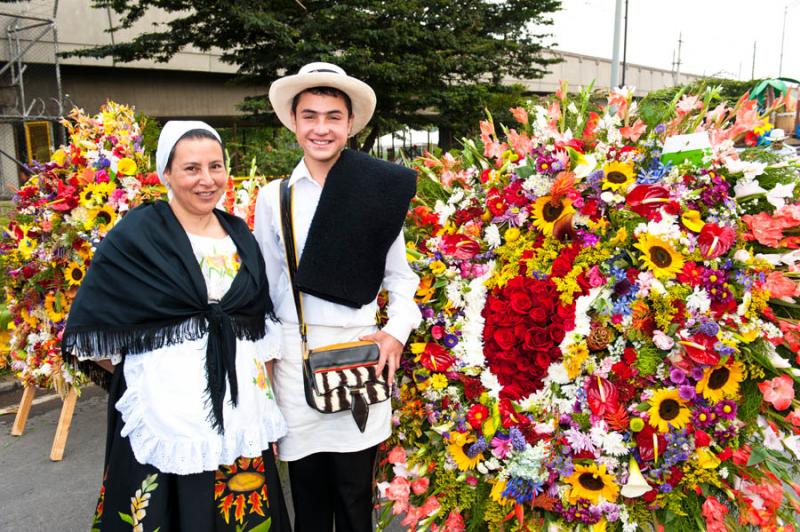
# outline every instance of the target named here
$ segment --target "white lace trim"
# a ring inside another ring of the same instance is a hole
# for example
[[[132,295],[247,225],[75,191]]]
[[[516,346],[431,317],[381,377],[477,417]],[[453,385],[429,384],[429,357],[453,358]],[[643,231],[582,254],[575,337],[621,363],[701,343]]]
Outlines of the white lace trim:
[[[287,433],[286,421],[276,405],[260,416],[262,422],[253,424],[236,431],[227,428],[224,435],[214,433],[204,438],[161,438],[150,430],[144,418],[144,403],[138,396],[136,390],[129,388],[115,406],[123,417],[124,425],[121,431],[121,437],[129,437],[132,449],[138,462],[152,465],[162,472],[183,475],[216,470],[219,466],[232,464],[240,457],[254,458],[261,456],[262,451]]]

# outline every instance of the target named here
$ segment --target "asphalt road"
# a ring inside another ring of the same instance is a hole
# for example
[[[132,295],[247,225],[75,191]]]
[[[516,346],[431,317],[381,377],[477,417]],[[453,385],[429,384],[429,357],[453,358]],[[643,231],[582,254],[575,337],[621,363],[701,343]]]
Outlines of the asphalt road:
[[[14,413],[0,414],[0,532],[36,532],[43,531],[84,532],[89,530],[101,482],[106,432],[106,416],[107,394],[95,385],[84,389],[77,403],[63,459],[59,462],[52,462],[49,457],[62,402],[54,393],[46,390],[37,390],[35,402],[42,401],[32,407],[23,436],[11,437],[10,432],[15,417]],[[8,386],[1,386],[0,391],[0,413],[19,404],[23,392],[19,388],[2,392]],[[284,482],[283,488],[292,514],[288,482]],[[403,529],[393,524],[386,532],[397,532]]]

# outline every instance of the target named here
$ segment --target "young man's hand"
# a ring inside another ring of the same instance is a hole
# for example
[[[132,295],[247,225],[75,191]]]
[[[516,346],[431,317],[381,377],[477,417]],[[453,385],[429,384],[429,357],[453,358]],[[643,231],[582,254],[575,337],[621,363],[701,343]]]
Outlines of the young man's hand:
[[[393,384],[395,373],[399,366],[404,346],[401,342],[390,335],[382,331],[378,331],[374,333],[360,337],[361,341],[374,341],[379,344],[380,357],[376,370],[378,375],[380,375],[384,367],[388,365],[389,375],[389,383]]]

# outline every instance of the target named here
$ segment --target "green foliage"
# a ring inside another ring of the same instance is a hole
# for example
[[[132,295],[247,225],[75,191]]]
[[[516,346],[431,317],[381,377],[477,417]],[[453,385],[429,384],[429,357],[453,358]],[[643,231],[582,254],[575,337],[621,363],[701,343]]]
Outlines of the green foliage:
[[[753,380],[747,380],[741,383],[740,388],[742,399],[738,407],[738,416],[743,422],[747,423],[755,421],[761,405],[763,401],[763,397],[758,388],[757,383]]]
[[[164,24],[127,42],[118,42],[70,53],[90,57],[111,56],[122,63],[147,58],[165,62],[188,45],[205,52],[215,47],[222,48],[222,60],[238,66],[241,79],[267,87],[279,77],[313,61],[332,61],[373,87],[377,95],[376,117],[362,139],[362,148],[368,149],[381,131],[391,131],[401,124],[416,128],[432,124],[460,129],[468,111],[490,106],[503,78],[535,79],[544,75],[546,65],[556,61],[542,57],[544,35],[532,29],[553,23],[547,15],[560,8],[560,0],[509,0],[501,3],[491,0],[351,0],[331,2],[327,0],[283,0],[256,3],[242,0],[95,0],[94,6],[113,10],[120,21],[119,29],[129,27],[147,11],[155,7],[165,11]],[[257,115],[270,110],[264,94],[247,102],[246,110]]]
[[[277,177],[290,174],[302,156],[302,149],[297,145],[294,134],[284,128],[268,128],[249,127],[240,129],[224,128],[219,130],[221,136],[230,156],[231,175],[238,176],[248,175],[254,158],[257,170],[269,176]]]
[[[657,369],[663,358],[655,346],[649,344],[645,344],[638,350],[637,357],[635,364],[640,373],[645,377],[652,375]]]
[[[145,153],[150,155],[150,168],[147,169],[155,172],[155,155],[158,143],[158,139],[162,125],[157,120],[142,113],[137,113],[136,120],[141,126],[143,142]]]
[[[669,114],[673,108],[671,102],[676,101],[684,94],[703,94],[709,87],[720,87],[717,103],[725,101],[731,106],[746,92],[756,86],[760,80],[742,81],[717,78],[704,78],[688,84],[680,86],[669,87],[650,92],[639,102],[639,115],[649,126],[653,127],[671,118]]]

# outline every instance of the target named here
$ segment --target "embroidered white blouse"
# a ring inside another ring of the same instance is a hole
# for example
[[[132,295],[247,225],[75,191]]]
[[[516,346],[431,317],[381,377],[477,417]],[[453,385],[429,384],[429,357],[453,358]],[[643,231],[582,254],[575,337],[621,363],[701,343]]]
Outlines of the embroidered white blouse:
[[[238,406],[232,406],[228,388],[223,409],[224,435],[219,434],[210,424],[210,404],[207,397],[205,364],[207,337],[127,357],[123,366],[127,389],[115,406],[125,421],[120,435],[129,437],[133,452],[139,462],[153,465],[164,473],[188,474],[217,469],[221,465],[232,464],[239,457],[257,457],[274,442],[286,434],[287,425],[276,404],[264,362],[279,357],[280,327],[267,320],[268,332],[264,339],[256,341],[237,340],[236,366],[238,386]],[[216,238],[188,235],[206,281],[209,301],[219,301],[228,290],[239,268],[238,250],[230,237]]]

